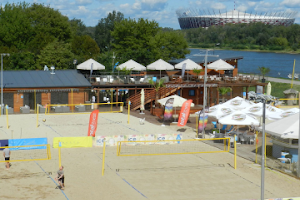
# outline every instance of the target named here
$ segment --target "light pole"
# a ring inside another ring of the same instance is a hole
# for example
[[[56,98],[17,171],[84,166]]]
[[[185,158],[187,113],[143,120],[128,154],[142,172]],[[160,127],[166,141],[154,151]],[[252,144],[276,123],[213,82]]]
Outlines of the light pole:
[[[207,99],[207,90],[206,86],[207,78],[207,58],[208,56],[213,57],[219,57],[219,55],[208,55],[208,52],[212,50],[207,49],[205,55],[201,54],[196,54],[193,56],[205,56],[205,61],[204,65],[205,69],[204,80],[203,89],[204,87],[203,92],[203,120],[205,120],[205,109],[207,102],[206,103]],[[205,138],[205,129],[203,125],[202,136],[202,138]],[[199,134],[197,130],[198,135],[197,133],[197,139],[199,136]]]
[[[1,53],[1,117],[3,114],[4,109],[3,100],[3,56],[10,56],[10,54],[8,53]]]

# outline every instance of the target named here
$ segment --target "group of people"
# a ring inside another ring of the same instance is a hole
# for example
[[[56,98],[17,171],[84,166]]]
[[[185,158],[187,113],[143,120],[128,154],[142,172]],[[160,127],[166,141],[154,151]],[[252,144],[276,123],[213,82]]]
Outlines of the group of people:
[[[64,175],[64,169],[63,171],[64,167],[62,166],[60,166],[58,171],[57,172],[57,177],[55,178],[58,182],[60,187],[60,189],[64,190],[65,185],[64,184],[64,180],[65,176]],[[5,164],[6,170],[9,170],[11,165],[10,162],[11,151],[10,150],[8,147],[8,145],[6,145],[3,151],[3,155],[5,160]]]

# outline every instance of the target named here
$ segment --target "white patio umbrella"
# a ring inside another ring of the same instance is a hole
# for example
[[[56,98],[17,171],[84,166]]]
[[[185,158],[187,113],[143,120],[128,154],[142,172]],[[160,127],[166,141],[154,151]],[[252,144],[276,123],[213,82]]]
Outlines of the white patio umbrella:
[[[234,66],[233,66],[221,59],[218,60],[208,65],[207,66],[208,69],[213,69],[218,71],[219,70],[233,70],[234,68]]]
[[[207,115],[212,117],[216,117],[214,118],[218,119],[229,114],[234,113],[232,112],[236,111],[231,108],[226,106],[227,105],[221,104],[216,105],[211,107],[209,107],[208,113]],[[199,114],[200,111],[199,111],[194,114]]]
[[[141,112],[140,114],[144,114],[143,110],[144,111],[145,110],[144,106],[144,102],[145,98],[144,89],[142,89],[141,92],[141,104],[140,108]]]
[[[270,105],[266,105],[265,112],[265,116],[270,119],[281,119],[282,117],[280,116],[284,111],[280,109]],[[255,104],[245,108],[246,109],[240,110],[248,114],[254,115],[255,116],[262,117],[263,115],[263,103],[260,102],[260,103]]]
[[[236,111],[219,119],[219,123],[223,124],[232,125],[252,125],[257,126],[259,125],[259,121],[256,118],[241,111]]]
[[[231,108],[230,108],[223,104],[220,104],[210,107],[209,108],[207,116],[208,114],[208,116],[216,118],[218,120],[222,117],[223,117],[232,113],[236,111]],[[196,112],[195,114],[199,115],[199,113],[201,111]],[[220,131],[220,126],[219,128],[219,133]]]
[[[161,70],[174,70],[174,66],[165,61],[161,59],[160,59],[156,61],[148,65],[147,64],[147,69],[154,70],[159,70],[160,72],[160,78],[161,76]]]
[[[243,109],[252,105],[254,105],[254,103],[244,99],[245,98],[242,98],[238,96],[234,98],[229,100],[222,104],[224,105],[231,108],[235,110],[239,110]]]
[[[297,113],[299,113],[299,109],[297,108],[291,108],[293,109],[286,110],[282,110],[282,112],[275,113],[272,115],[267,117],[270,118],[268,119],[275,120],[288,117],[289,116],[293,115]]]
[[[91,58],[91,59],[88,60],[78,65],[77,64],[77,69],[86,70],[104,70],[105,68],[105,66]]]
[[[271,83],[269,82],[267,86],[267,90],[266,93],[267,95],[271,95]]]
[[[183,65],[186,64],[186,68],[184,69],[189,70],[198,69],[202,69],[202,66],[193,61],[189,59],[187,59],[175,65],[175,68],[178,69],[182,69]]]
[[[145,71],[146,69],[146,67],[135,61],[131,59],[122,64],[117,67],[121,70],[124,68],[130,69],[134,71]]]
[[[284,138],[297,139],[298,139],[299,131],[299,114],[294,114],[289,116],[270,123],[266,125],[265,126],[265,132],[273,135],[276,136]]]
[[[174,108],[175,112],[176,115],[176,107],[181,107],[184,102],[188,100],[177,95],[171,95],[173,96],[166,97],[162,99],[159,99],[158,102],[162,105],[164,106],[166,103],[168,99],[173,98],[174,98],[173,106],[175,109]],[[193,104],[192,102],[191,107],[194,107],[194,103]]]

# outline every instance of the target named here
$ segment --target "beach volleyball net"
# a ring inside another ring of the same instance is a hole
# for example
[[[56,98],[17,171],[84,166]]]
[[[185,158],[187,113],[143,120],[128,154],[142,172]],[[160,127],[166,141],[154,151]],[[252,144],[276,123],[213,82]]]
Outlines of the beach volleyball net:
[[[195,139],[173,140],[168,140],[146,141],[121,141],[117,142],[117,156],[141,156],[162,155],[168,155],[189,154],[212,153],[216,153],[229,152],[230,148],[230,138],[210,138],[208,139]],[[216,140],[223,141],[224,143],[223,149],[216,150],[216,148],[205,144],[203,141],[208,141],[209,140],[211,141]]]
[[[16,162],[31,161],[46,160],[50,160],[51,158],[50,145],[48,144],[44,144],[46,145],[34,145],[20,146],[16,146],[0,147],[0,149],[1,151],[5,149],[5,148],[9,148],[11,153],[9,162]],[[0,162],[6,162],[3,157],[3,159],[0,160]]]
[[[101,113],[119,113],[123,112],[123,108],[124,104],[123,102],[113,102],[109,103],[97,103],[77,104],[48,104],[43,107],[42,106],[38,106],[37,111],[37,113],[49,115],[61,115],[80,114],[89,114],[94,110],[98,109],[100,114]]]

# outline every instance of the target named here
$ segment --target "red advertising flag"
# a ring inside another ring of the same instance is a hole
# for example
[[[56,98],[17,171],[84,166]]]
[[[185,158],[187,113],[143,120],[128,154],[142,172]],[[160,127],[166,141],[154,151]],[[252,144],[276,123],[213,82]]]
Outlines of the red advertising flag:
[[[184,102],[181,108],[180,115],[178,119],[178,123],[177,125],[181,127],[186,125],[189,115],[190,111],[190,107],[191,107],[192,100],[188,100]]]
[[[99,110],[97,109],[98,110],[94,110],[90,115],[89,125],[88,132],[88,136],[91,136],[95,137],[96,130],[97,128],[98,116]]]

